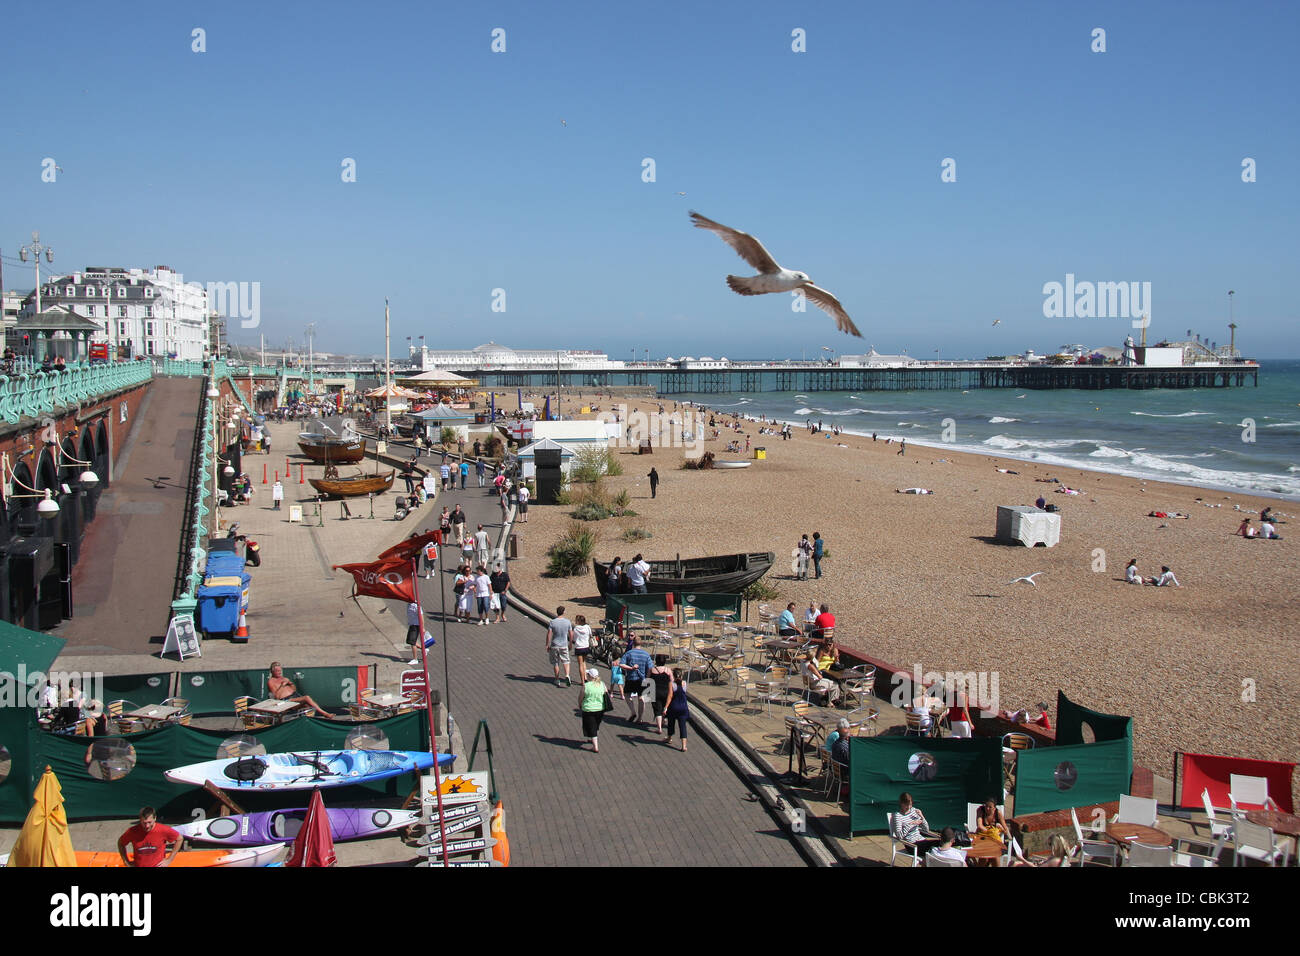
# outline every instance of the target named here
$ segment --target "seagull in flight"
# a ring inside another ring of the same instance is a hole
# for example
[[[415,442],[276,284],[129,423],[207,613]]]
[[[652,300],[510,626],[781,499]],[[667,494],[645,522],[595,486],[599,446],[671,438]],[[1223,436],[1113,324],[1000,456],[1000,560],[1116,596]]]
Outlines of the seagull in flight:
[[[834,318],[839,330],[861,338],[860,333],[841,304],[832,293],[815,285],[806,273],[785,269],[776,262],[760,242],[753,236],[718,223],[692,210],[690,215],[696,227],[715,232],[750,265],[759,271],[759,275],[750,277],[726,276],[727,285],[737,294],[746,295],[800,291],[817,306]]]
[[[1036,583],[1033,579],[1037,576],[1047,572],[1041,571],[1026,576],[1017,578],[1008,583],[1012,584],[1020,582],[1027,582],[1032,585],[1036,586]]]
[[[1000,324],[1002,320],[998,319],[993,321],[992,326],[995,327]]]

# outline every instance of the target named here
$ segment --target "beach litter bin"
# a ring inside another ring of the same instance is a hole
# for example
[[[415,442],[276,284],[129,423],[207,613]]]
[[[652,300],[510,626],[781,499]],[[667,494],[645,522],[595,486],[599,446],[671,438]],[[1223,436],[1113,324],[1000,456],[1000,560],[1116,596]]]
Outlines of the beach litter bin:
[[[508,536],[508,558],[513,559],[518,557],[518,544],[517,535],[513,533]]]
[[[765,446],[756,446],[754,450],[755,451],[754,460],[766,460],[767,455]]]
[[[197,591],[199,618],[199,626],[205,634],[234,634],[238,626],[243,594],[243,583],[239,577],[214,577],[208,579]]]

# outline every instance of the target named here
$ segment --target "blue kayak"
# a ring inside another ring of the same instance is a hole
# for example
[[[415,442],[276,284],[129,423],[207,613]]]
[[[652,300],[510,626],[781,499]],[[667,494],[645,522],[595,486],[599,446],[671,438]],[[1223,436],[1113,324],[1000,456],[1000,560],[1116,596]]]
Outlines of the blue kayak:
[[[166,780],[200,787],[208,781],[221,788],[272,790],[301,790],[372,782],[412,772],[431,769],[434,757],[427,752],[367,750],[337,750],[292,752],[219,759],[180,767],[165,772]],[[453,754],[438,754],[439,766],[449,765],[455,759]]]

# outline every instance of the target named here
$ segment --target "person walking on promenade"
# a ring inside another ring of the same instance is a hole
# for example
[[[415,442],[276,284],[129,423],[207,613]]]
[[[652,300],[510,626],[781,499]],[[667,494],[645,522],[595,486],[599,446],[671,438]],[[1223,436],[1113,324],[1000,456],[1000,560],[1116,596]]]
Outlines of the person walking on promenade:
[[[593,753],[599,753],[598,734],[605,710],[605,702],[608,698],[606,685],[600,681],[598,671],[594,668],[588,668],[585,673],[585,680],[579,702],[579,708],[581,715],[583,736],[591,743]]]
[[[462,460],[459,467],[460,475],[460,488],[464,491],[467,487],[468,478],[469,472],[469,466],[468,461]]]
[[[456,537],[457,543],[463,543],[464,537],[464,529],[466,521],[466,516],[458,502],[454,507],[450,517],[453,533]]]
[[[819,579],[822,577],[821,566],[821,562],[824,555],[824,541],[819,532],[814,532],[812,543],[812,558],[815,568],[815,578]]]
[[[545,645],[553,670],[556,686],[571,686],[569,649],[570,637],[573,625],[564,615],[564,605],[556,608],[556,617],[549,622],[546,634]],[[564,672],[563,684],[560,677],[561,664]]]
[[[479,524],[476,532],[473,537],[477,554],[477,560],[480,565],[487,567],[490,563],[490,541],[488,533],[484,530],[483,525]]]
[[[404,465],[401,473],[405,484],[407,496],[415,496],[415,479],[416,459],[413,455]]]
[[[813,550],[807,534],[803,534],[798,544],[797,549],[797,580],[807,580],[808,576],[808,569]]]
[[[506,623],[507,595],[509,590],[510,576],[499,561],[495,571],[490,577],[494,600],[498,603],[496,608],[497,614],[496,623]]]
[[[412,653],[417,656],[407,663],[414,668],[420,664],[419,649],[423,634],[423,630],[419,604],[412,600],[407,607],[407,628],[406,643],[411,649]]]
[[[475,590],[470,571],[467,565],[462,564],[458,569],[453,586],[453,592],[456,596],[456,619],[468,623],[471,608],[474,602]]]
[[[477,461],[475,467],[478,487],[482,488],[485,486],[486,472],[486,465],[482,458],[478,456],[477,448],[479,443],[475,443]]]
[[[277,511],[281,510],[281,505],[284,495],[284,490],[281,482],[278,478],[273,485],[272,492],[273,510]]]
[[[490,579],[486,571],[485,565],[480,564],[473,578],[479,618],[478,622],[479,626],[486,626],[491,623],[489,613],[491,596],[492,592]]]
[[[439,468],[439,474],[442,488],[444,491],[449,490],[450,484],[450,468],[445,459],[445,450],[444,453],[444,459]]]
[[[680,751],[687,752],[687,732],[689,721],[689,708],[681,669],[675,669],[672,674],[672,678],[665,707],[665,713],[667,720],[667,732],[664,742],[671,746],[674,722],[676,723],[681,743]]]
[[[656,722],[656,733],[664,733],[664,727],[665,707],[670,696],[670,688],[673,676],[672,670],[667,667],[667,654],[657,654],[654,658],[654,666],[649,672],[649,678],[653,682],[655,690],[655,697],[652,703],[652,712]]]
[[[425,546],[423,550],[423,559],[426,579],[430,579],[433,577],[438,558],[438,545],[433,541],[429,541]]]
[[[633,559],[632,563],[626,567],[626,573],[633,593],[644,594],[648,593],[647,588],[647,582],[651,572],[650,565],[644,561],[642,554],[638,553]]]
[[[449,544],[451,537],[451,519],[449,509],[444,505],[441,513],[439,517],[439,523],[444,545]]]
[[[635,723],[640,724],[644,723],[644,684],[653,661],[649,654],[640,646],[640,636],[633,636],[630,640],[630,647],[619,661],[619,665],[624,669],[627,697],[629,708],[629,720],[635,719]]]
[[[592,635],[592,630],[584,615],[575,615],[575,621],[571,636],[572,652],[576,660],[579,672],[585,673]]]
[[[650,486],[652,499],[656,497],[657,493],[657,488],[659,484],[659,476],[656,468],[652,467],[651,471],[648,475]]]

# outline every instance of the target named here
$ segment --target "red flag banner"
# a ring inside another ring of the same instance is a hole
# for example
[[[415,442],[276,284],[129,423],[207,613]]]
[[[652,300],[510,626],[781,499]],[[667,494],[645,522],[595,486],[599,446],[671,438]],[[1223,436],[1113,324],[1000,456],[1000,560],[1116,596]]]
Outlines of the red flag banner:
[[[442,536],[440,528],[407,538],[378,555],[378,560],[382,561],[399,558],[408,561],[422,553],[428,543],[442,544]]]
[[[354,594],[399,600],[408,603],[415,600],[415,592],[412,577],[411,563],[409,559],[389,559],[366,563],[335,565],[333,569],[343,569],[354,576]]]

